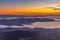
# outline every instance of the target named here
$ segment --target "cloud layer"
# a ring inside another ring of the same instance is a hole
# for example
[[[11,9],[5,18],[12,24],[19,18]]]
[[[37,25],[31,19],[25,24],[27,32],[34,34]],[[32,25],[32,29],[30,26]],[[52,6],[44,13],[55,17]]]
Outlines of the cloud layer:
[[[55,7],[51,6],[53,7],[46,7],[44,8],[55,10],[60,10],[60,5],[58,5]]]

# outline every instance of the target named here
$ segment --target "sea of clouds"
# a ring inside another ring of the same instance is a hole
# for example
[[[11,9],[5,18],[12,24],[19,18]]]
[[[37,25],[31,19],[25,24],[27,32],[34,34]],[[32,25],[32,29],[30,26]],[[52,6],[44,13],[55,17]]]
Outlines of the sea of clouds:
[[[53,22],[54,21],[50,22],[36,22],[29,24],[21,24],[24,26],[20,26],[14,25],[10,26],[4,25],[0,25],[0,28],[8,28],[6,27],[17,28],[27,27],[34,28],[60,28],[60,22],[54,22],[56,21],[60,21],[60,19],[56,19],[60,17],[59,16],[50,16],[46,17],[23,17],[24,18],[28,19],[29,18],[33,19],[34,18],[48,18],[56,20]],[[0,20],[5,19],[6,20],[10,20],[14,19],[21,18],[21,17],[9,17],[7,18],[0,18]]]
[[[60,28],[60,22],[37,22],[33,23],[29,24],[31,25],[23,24],[23,26],[11,25],[13,26],[1,25],[0,24],[0,28],[9,28],[7,27],[16,28],[20,28],[25,27],[36,28],[49,28],[47,29],[52,28]]]

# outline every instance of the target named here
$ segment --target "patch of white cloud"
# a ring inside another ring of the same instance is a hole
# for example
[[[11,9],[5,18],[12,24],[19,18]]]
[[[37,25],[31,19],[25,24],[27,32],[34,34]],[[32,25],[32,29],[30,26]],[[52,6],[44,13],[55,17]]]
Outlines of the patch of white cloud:
[[[31,25],[23,24],[25,26],[19,26],[15,25],[11,26],[4,25],[0,25],[0,28],[8,28],[6,27],[15,28],[21,28],[25,27],[29,28],[27,27],[32,28],[46,28],[50,29],[55,28],[60,28],[60,22],[37,22],[33,23],[29,24]]]
[[[20,18],[22,17],[9,17],[7,18],[0,18],[0,20],[5,19],[6,20],[10,20]]]

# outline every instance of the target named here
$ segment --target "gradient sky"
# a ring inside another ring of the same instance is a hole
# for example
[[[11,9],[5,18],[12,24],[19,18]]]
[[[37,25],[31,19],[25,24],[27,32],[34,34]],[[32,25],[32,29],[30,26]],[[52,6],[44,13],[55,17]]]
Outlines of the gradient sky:
[[[43,12],[49,13],[47,12],[51,13],[56,12],[60,12],[60,0],[0,0],[0,13],[4,13],[15,12],[42,12],[45,13]]]

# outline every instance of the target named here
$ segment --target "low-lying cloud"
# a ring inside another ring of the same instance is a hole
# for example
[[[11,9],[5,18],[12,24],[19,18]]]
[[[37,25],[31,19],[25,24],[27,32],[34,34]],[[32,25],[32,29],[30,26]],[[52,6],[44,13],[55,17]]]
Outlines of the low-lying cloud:
[[[46,28],[51,29],[56,28],[60,28],[60,22],[36,22],[32,23],[30,25],[24,24],[23,25],[23,26],[11,25],[13,26],[1,25],[0,24],[0,28],[9,28],[7,27],[16,28],[21,28],[25,27],[30,28]]]

